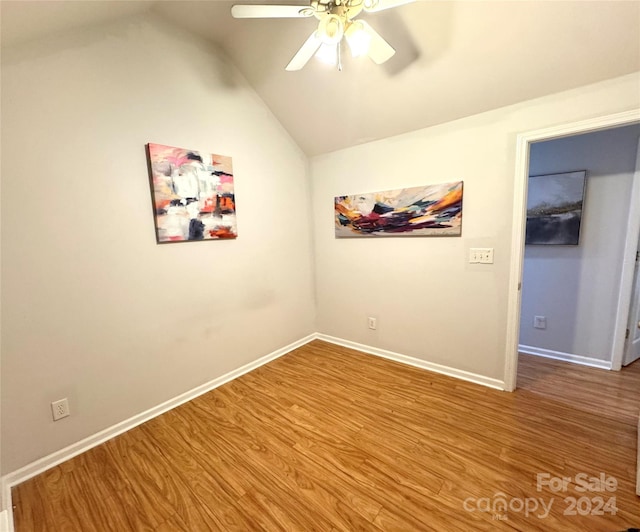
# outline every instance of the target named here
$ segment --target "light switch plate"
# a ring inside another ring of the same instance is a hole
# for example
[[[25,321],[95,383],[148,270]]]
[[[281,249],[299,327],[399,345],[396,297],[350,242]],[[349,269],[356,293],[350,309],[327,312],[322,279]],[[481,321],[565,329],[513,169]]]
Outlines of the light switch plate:
[[[470,248],[469,263],[494,264],[494,248]]]

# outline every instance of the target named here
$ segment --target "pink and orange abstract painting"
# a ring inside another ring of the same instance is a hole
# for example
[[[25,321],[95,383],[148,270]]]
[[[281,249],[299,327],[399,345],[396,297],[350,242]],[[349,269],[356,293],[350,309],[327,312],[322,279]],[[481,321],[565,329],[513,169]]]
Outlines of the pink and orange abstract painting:
[[[335,197],[335,233],[337,237],[390,236],[461,236],[463,181],[456,182],[371,193]]]
[[[148,143],[147,153],[153,205],[155,217],[156,237],[158,243],[163,243],[205,240],[232,239],[237,237],[234,181],[231,157],[204,153],[192,150],[158,144]]]

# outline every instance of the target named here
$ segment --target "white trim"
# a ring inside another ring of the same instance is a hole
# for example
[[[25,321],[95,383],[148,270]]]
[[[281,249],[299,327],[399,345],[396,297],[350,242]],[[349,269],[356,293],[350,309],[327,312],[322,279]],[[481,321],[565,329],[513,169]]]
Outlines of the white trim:
[[[0,480],[0,485],[2,504],[4,509],[3,513],[5,514],[7,522],[7,532],[14,532],[13,508],[12,499],[11,487],[6,483],[6,477],[2,477]],[[2,528],[3,523],[0,519],[0,532],[4,532],[5,529]]]
[[[511,254],[507,308],[506,349],[504,376],[505,391],[515,391],[517,375],[517,358],[520,329],[521,300],[522,286],[522,276],[524,257],[524,239],[526,215],[527,194],[528,186],[525,178],[523,186],[519,186],[518,177],[524,175],[528,178],[529,156],[529,142],[524,135],[519,135],[517,139],[516,152],[516,182],[514,186],[513,220],[512,233]]]
[[[619,371],[622,367],[625,347],[626,331],[628,325],[632,294],[635,269],[636,257],[640,235],[640,141],[639,139],[636,157],[636,167],[633,177],[631,196],[627,226],[622,269],[621,274],[615,325],[611,353],[612,368]]]
[[[525,345],[519,345],[519,350],[521,353],[543,357],[597,368],[611,370],[613,364],[609,361],[562,352]]]
[[[405,355],[366,345],[323,334],[317,333],[317,339],[377,356],[437,373],[442,374],[463,380],[500,390],[504,390],[504,384],[502,381],[473,373],[433,363]]]
[[[511,261],[508,292],[504,378],[505,390],[512,391],[516,388],[517,370],[518,342],[520,324],[520,284],[522,280],[527,186],[529,160],[529,145],[534,142],[627,125],[640,122],[640,108],[629,111],[528,132],[517,135],[513,201],[512,240],[511,247]]]
[[[296,349],[315,339],[317,334],[312,334],[243,366],[173,398],[132,417],[60,450],[33,462],[13,472],[6,475],[2,478],[3,502],[10,505],[6,509],[11,509],[11,487],[23,482],[104,442],[195,398]]]
[[[2,503],[6,509],[11,509],[11,488],[104,442],[189,401],[286,354],[316,339],[339,345],[427,370],[497,389],[504,390],[502,381],[393,352],[319,333],[314,333],[260,358],[224,375],[197,387],[75,443],[29,464],[1,478]]]
[[[10,524],[8,512],[9,511],[5,510],[1,512],[0,513],[0,532],[12,532],[13,527],[12,526],[10,531]]]
[[[149,420],[249,372],[310,342],[317,339],[409,365],[500,390],[504,390],[504,384],[500,380],[429,362],[412,357],[319,333],[314,333],[215,379],[182,394],[159,405],[42,458],[0,478],[0,491],[5,511],[0,513],[0,532],[5,532],[2,519],[7,519],[7,532],[14,532],[11,488],[37,475]]]

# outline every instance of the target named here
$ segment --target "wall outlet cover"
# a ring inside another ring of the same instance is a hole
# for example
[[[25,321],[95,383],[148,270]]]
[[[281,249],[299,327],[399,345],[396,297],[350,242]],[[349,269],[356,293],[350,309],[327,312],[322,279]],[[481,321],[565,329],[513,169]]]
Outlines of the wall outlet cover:
[[[546,317],[544,316],[534,316],[534,325],[533,323],[534,328],[541,329],[546,329]]]
[[[51,404],[53,420],[56,421],[70,415],[69,407],[67,397],[57,401],[52,402]]]

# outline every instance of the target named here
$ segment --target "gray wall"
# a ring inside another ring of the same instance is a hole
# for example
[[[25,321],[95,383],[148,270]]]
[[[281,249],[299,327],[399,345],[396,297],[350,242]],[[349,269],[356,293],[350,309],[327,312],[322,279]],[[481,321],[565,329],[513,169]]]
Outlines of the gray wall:
[[[620,128],[533,144],[530,155],[530,175],[554,174],[575,170],[587,170],[587,181],[579,246],[526,246],[523,280],[520,344],[563,353],[610,361],[629,206],[631,188],[638,142],[640,135],[640,125]],[[547,316],[547,329],[533,328],[534,315]]]

